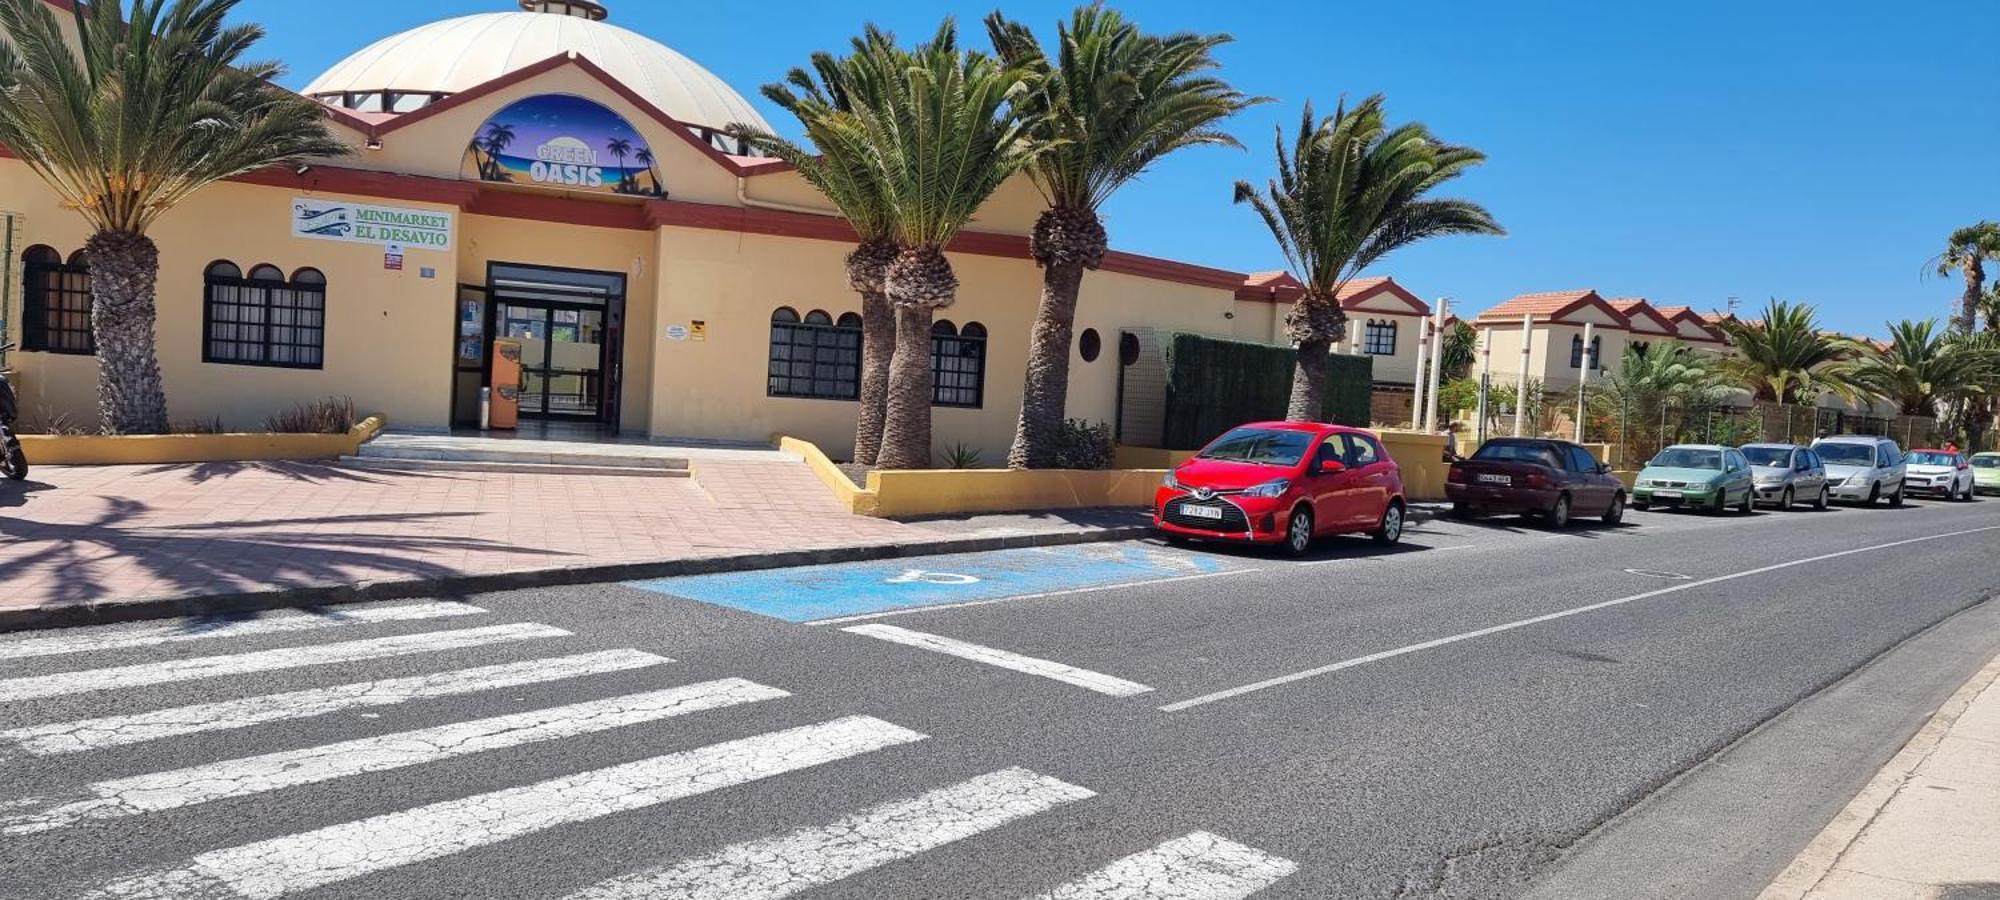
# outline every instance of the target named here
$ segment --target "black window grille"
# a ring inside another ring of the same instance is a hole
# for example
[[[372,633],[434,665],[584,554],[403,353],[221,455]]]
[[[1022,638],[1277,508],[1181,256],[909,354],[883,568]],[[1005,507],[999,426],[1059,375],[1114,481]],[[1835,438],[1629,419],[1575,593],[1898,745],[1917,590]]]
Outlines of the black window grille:
[[[1585,348],[1583,338],[1579,335],[1573,337],[1570,367],[1574,369],[1583,369]],[[1589,355],[1594,367],[1601,348],[1601,336],[1593,336],[1590,342]]]
[[[1371,355],[1394,355],[1396,351],[1397,325],[1393,322],[1383,322],[1371,321],[1366,324],[1364,351]]]
[[[247,279],[235,264],[225,261],[212,264],[205,273],[203,362],[274,367],[319,369],[323,367],[326,281],[322,273],[309,268],[299,270],[288,279],[274,266],[260,265],[252,269]]]
[[[803,319],[792,308],[780,307],[772,313],[767,395],[774,397],[849,400],[858,399],[859,376],[862,336],[862,321],[859,315],[851,312],[842,314],[837,321],[821,310],[809,311]]]
[[[987,332],[983,325],[972,321],[959,330],[949,320],[940,320],[932,326],[932,362],[934,385],[934,406],[978,408],[983,405],[983,382]]]
[[[73,254],[66,263],[51,247],[35,246],[24,254],[24,296],[22,350],[84,355],[95,354],[91,314],[92,305],[90,275],[81,250]]]

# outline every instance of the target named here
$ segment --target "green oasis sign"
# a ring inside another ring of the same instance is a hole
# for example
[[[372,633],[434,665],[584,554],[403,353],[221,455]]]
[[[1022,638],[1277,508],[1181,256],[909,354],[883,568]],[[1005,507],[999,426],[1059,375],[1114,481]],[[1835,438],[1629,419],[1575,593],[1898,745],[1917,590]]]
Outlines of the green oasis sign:
[[[417,209],[374,206],[341,201],[305,198],[296,198],[293,202],[292,232],[295,237],[373,244],[398,243],[406,248],[445,251],[451,248],[453,221],[452,213]]]

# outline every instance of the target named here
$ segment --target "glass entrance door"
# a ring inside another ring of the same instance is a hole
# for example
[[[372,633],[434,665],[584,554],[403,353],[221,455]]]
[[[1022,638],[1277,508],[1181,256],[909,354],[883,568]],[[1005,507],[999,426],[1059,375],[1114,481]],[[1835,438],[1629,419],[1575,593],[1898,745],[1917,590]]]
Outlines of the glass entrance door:
[[[551,419],[592,420],[616,426],[617,325],[623,308],[623,275],[500,264],[491,265],[491,335],[520,341],[522,378],[518,407],[522,416]]]

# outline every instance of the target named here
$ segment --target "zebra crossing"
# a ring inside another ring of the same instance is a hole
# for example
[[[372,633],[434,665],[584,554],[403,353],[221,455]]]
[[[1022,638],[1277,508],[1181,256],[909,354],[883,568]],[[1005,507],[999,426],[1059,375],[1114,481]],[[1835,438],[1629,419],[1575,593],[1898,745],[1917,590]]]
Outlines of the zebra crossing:
[[[102,828],[170,813],[199,816],[238,801],[286,809],[287,822],[314,820],[315,810],[284,806],[313,784],[369,796],[372,778],[506,752],[545,754],[555,765],[530,777],[481,771],[500,787],[404,805],[387,798],[366,816],[333,815],[277,837],[253,833],[173,849],[174,858],[114,871],[59,872],[21,896],[135,900],[264,900],[354,883],[370,885],[368,896],[427,897],[425,867],[496,846],[539,848],[560,829],[609,822],[759,783],[812,782],[820,768],[921,750],[931,736],[895,722],[856,712],[801,724],[784,718],[790,691],[721,672],[694,673],[668,656],[633,648],[581,650],[568,630],[533,622],[488,623],[489,611],[469,604],[437,601],[206,624],[185,622],[0,638],[0,699],[11,713],[0,733],[0,847],[44,839],[87,845]],[[595,900],[779,898],[838,883],[865,884],[872,871],[1090,804],[1098,792],[1049,774],[1012,766],[852,809],[835,817],[775,815],[787,823],[772,834],[651,858],[618,859],[619,874],[525,895],[497,887],[490,895]],[[1059,872],[1001,895],[1074,900],[1243,899],[1281,882],[1297,869],[1291,861],[1205,832],[1193,832],[1087,872]],[[568,744],[636,729],[672,729],[706,715],[735,716],[723,730],[743,733],[610,764],[562,768]],[[584,685],[618,677],[612,696],[429,722],[440,701],[542,686]],[[295,733],[320,741],[337,715],[401,710],[422,725],[299,746]],[[20,767],[92,766],[108,759],[108,776],[55,790],[25,790]],[[228,756],[177,766],[145,762],[190,740],[226,741]],[[249,694],[178,704],[152,702],[195,684],[232,690],[247,683]],[[336,683],[260,694],[253,687],[278,672]],[[422,672],[375,678],[384,660]],[[63,716],[83,707],[103,715]],[[406,633],[370,635],[379,626]]]

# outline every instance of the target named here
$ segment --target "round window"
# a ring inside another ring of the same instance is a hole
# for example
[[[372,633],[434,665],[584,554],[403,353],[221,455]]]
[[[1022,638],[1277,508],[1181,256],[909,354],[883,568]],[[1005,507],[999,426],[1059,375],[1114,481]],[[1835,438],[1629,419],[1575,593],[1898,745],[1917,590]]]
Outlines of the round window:
[[[1079,352],[1084,363],[1093,362],[1101,355],[1101,337],[1095,329],[1087,328],[1080,335],[1078,345]]]

